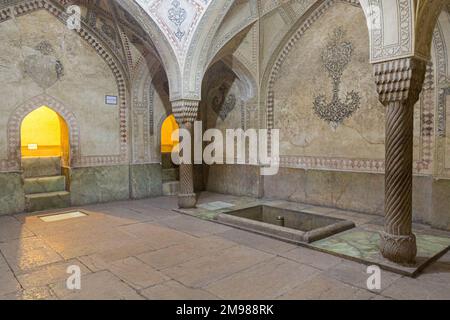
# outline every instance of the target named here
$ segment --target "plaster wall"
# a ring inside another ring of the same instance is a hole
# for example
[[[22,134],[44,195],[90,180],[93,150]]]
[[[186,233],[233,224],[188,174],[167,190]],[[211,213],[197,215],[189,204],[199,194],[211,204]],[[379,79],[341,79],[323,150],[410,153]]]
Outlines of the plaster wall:
[[[368,34],[364,15],[362,9],[343,3],[338,3],[333,6],[317,21],[310,28],[295,45],[284,62],[273,87],[274,101],[274,128],[281,128],[281,154],[285,155],[363,159],[384,159],[384,107],[379,103],[374,81],[372,77],[372,67],[369,62],[369,53]],[[345,33],[339,44],[348,43],[353,49],[348,66],[344,68],[340,83],[339,97],[344,103],[346,92],[355,91],[360,98],[359,108],[335,128],[315,113],[313,108],[315,98],[324,93],[327,103],[331,103],[333,84],[322,57],[326,48],[335,38],[334,34],[340,28]]]
[[[0,112],[5,115],[11,115],[15,109],[34,97],[45,93],[53,97],[73,112],[79,125],[82,156],[116,155],[120,154],[120,135],[119,110],[118,106],[105,105],[105,95],[118,95],[117,85],[112,72],[107,65],[89,45],[74,32],[68,29],[53,16],[43,9],[0,24],[0,62],[5,67],[0,68],[0,80],[3,84],[0,88],[0,94],[3,98],[0,107]],[[7,133],[6,129],[9,116],[0,118],[0,152],[0,159],[7,159]],[[59,61],[63,69],[58,78],[54,78],[55,60]]]
[[[17,167],[10,165],[9,152],[12,137],[8,135],[8,124],[12,115],[24,105],[35,100],[46,100],[35,97],[49,97],[73,116],[71,125],[76,123],[79,142],[77,154],[85,160],[80,164],[63,168],[64,174],[70,182],[68,186],[72,205],[82,205],[135,198],[137,199],[161,195],[161,172],[158,127],[158,120],[168,113],[165,106],[167,98],[164,94],[156,91],[151,81],[144,82],[141,93],[148,92],[145,117],[138,113],[140,122],[133,123],[133,127],[128,127],[128,121],[124,120],[127,132],[123,133],[124,119],[119,103],[115,105],[106,104],[105,95],[119,96],[118,84],[111,68],[91,45],[75,32],[70,30],[46,10],[38,10],[0,23],[0,76],[2,101],[0,105],[0,147],[0,178],[2,187],[0,191],[0,214],[10,214],[24,211],[23,178]],[[142,137],[136,145],[137,159],[134,164],[126,162],[127,152],[123,144],[123,134],[127,135],[132,132],[137,132],[137,137]],[[130,44],[131,55],[136,62],[140,59],[139,52]]]
[[[239,165],[212,165],[207,170],[206,189],[207,191],[240,196],[245,196],[260,197],[262,189],[262,181],[259,172],[259,166]]]
[[[379,103],[369,59],[370,55],[367,26],[362,9],[357,5],[342,1],[336,1],[316,18],[292,31],[284,36],[286,40],[272,58],[263,60],[272,61],[276,69],[274,78],[262,78],[265,82],[254,91],[263,90],[267,87],[267,92],[262,91],[259,112],[261,127],[281,128],[281,168],[278,175],[263,178],[250,166],[225,166],[217,165],[210,169],[207,190],[247,195],[249,190],[266,198],[281,199],[380,215],[384,215],[384,173],[385,107]],[[450,183],[448,165],[448,139],[445,133],[449,124],[447,109],[449,90],[439,88],[448,87],[447,27],[449,19],[448,11],[441,13],[434,41],[432,59],[428,65],[424,88],[414,111],[414,174],[413,209],[414,221],[424,222],[440,228],[449,229]],[[342,48],[343,43],[352,47],[348,64],[344,67],[339,80],[338,96],[343,106],[348,105],[346,94],[353,91],[360,97],[358,109],[347,113],[340,123],[331,123],[314,111],[314,103],[317,96],[324,95],[326,103],[331,103],[333,96],[333,82],[322,58],[327,47]],[[208,127],[229,128],[241,127],[242,121],[230,113],[224,124],[216,118],[208,105]],[[271,30],[281,23],[279,12],[275,12],[261,20],[260,30]],[[244,61],[251,61],[253,57],[244,42],[236,51],[235,58]],[[241,189],[237,175],[244,176],[262,187],[263,191],[256,192],[258,188]],[[341,39],[335,40],[335,32],[339,28],[345,32]],[[260,45],[269,45],[270,40],[259,38]],[[241,88],[239,84],[244,79],[237,79],[234,86]],[[298,30],[303,30],[299,35],[294,37]],[[268,37],[267,32],[260,37]],[[253,119],[246,119],[245,124]]]
[[[307,170],[288,168],[282,168],[277,176],[264,177],[264,197],[272,199],[279,199],[355,211],[383,216],[384,212],[384,174],[372,173],[345,172],[318,170]],[[413,181],[413,215],[416,222],[433,223],[437,220],[432,218],[432,197],[433,187],[435,183],[431,177],[415,175]],[[450,206],[450,201],[445,202]]]

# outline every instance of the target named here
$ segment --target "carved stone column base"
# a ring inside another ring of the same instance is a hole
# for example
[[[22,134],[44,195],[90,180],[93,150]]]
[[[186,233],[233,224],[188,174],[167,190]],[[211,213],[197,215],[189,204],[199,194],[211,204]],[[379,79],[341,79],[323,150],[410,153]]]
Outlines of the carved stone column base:
[[[385,258],[396,263],[406,264],[410,264],[414,263],[417,253],[416,238],[414,234],[409,235],[405,236],[396,236],[385,232],[381,232],[380,250],[384,258]]]
[[[194,193],[192,194],[179,194],[178,197],[178,205],[180,209],[187,209],[194,208],[196,207],[197,199],[196,194]]]

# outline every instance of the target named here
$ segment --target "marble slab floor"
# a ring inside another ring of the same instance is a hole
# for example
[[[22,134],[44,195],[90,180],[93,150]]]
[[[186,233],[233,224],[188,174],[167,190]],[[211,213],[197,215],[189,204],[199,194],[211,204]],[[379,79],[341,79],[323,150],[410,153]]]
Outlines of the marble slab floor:
[[[0,299],[235,299],[450,299],[450,253],[446,254],[427,268],[416,279],[383,270],[381,290],[368,290],[367,285],[367,266],[335,256],[215,223],[204,217],[196,217],[173,211],[177,204],[177,199],[172,196],[134,201],[125,201],[72,208],[86,212],[87,216],[52,222],[45,222],[39,217],[53,212],[0,216]],[[378,226],[382,220],[378,217],[333,209],[323,208],[328,214],[338,217],[351,216],[357,225]],[[218,211],[231,201],[243,201],[242,198],[210,193],[201,193],[199,203],[209,205]],[[66,284],[68,276],[67,269],[71,266],[79,266],[81,273],[81,290],[68,290]],[[431,229],[426,226],[415,225],[439,236],[450,238],[450,233]]]

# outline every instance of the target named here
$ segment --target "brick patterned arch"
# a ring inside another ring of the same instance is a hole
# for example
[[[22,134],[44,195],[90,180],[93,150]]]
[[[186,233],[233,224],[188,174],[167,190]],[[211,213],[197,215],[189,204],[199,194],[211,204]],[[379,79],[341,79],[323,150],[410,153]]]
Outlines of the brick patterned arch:
[[[9,119],[7,127],[8,133],[8,162],[11,170],[20,170],[21,166],[21,124],[25,117],[33,111],[43,106],[47,106],[56,112],[65,120],[69,130],[70,150],[70,165],[75,167],[81,158],[80,153],[80,138],[79,129],[75,115],[61,102],[49,95],[45,94],[34,97],[21,105],[20,105],[14,110]]]

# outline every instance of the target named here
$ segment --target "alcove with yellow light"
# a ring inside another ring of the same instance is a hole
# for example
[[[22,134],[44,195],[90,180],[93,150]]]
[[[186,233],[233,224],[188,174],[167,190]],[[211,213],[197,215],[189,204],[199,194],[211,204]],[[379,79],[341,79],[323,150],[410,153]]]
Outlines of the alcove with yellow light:
[[[162,125],[161,130],[161,152],[164,153],[171,153],[174,147],[178,145],[179,141],[179,139],[172,140],[172,136],[173,132],[179,129],[178,123],[173,115],[169,115],[165,120]]]
[[[21,126],[21,147],[22,157],[61,157],[64,162],[68,162],[70,153],[69,132],[66,122],[57,112],[53,111],[50,107],[43,106],[28,114],[23,120]]]

